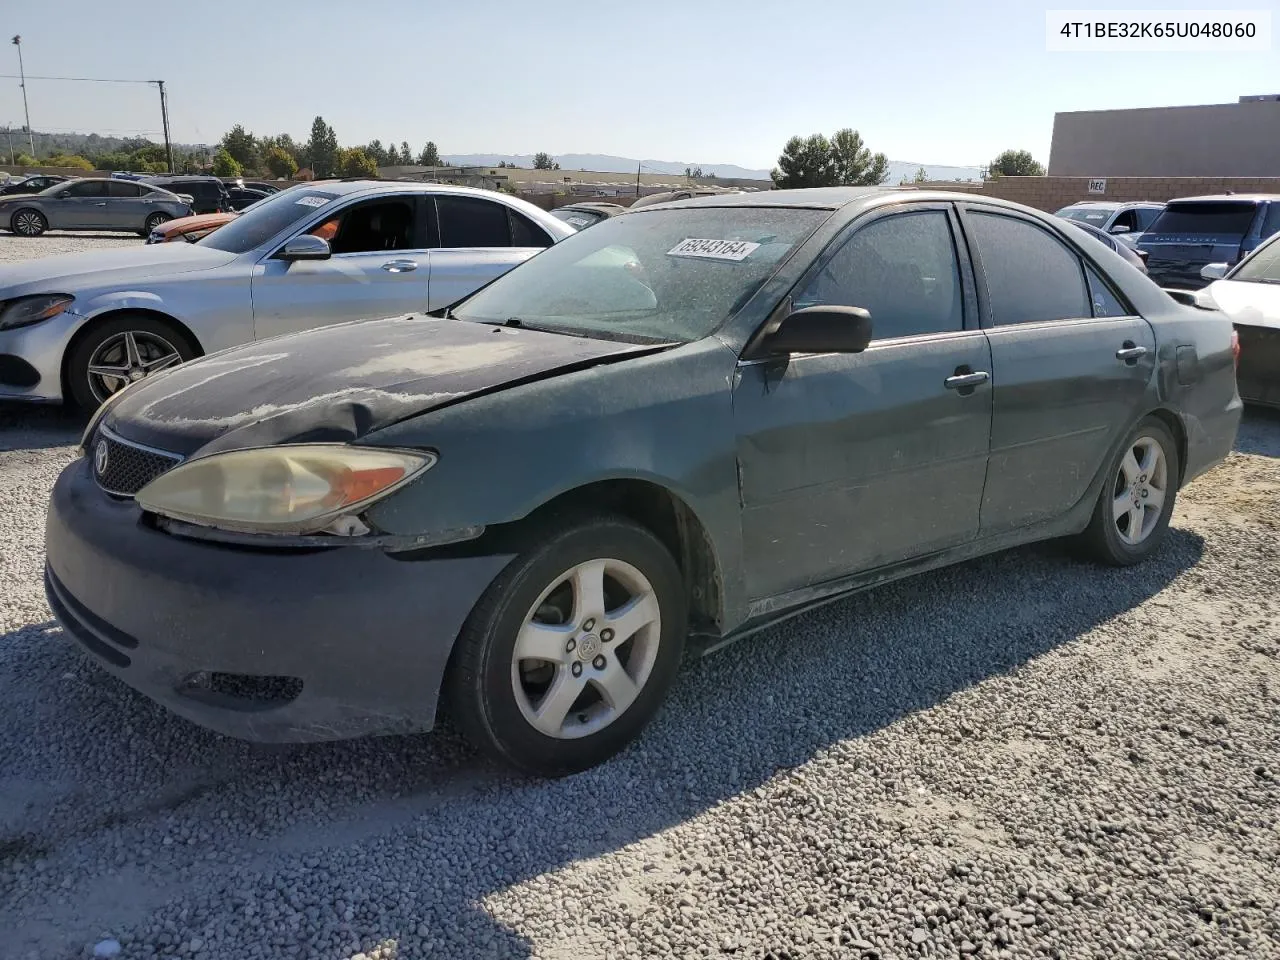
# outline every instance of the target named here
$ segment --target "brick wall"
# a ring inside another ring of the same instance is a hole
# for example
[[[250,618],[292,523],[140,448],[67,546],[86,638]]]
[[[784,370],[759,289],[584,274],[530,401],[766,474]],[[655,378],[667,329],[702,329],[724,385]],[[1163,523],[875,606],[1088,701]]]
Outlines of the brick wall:
[[[1104,194],[1092,194],[1088,192],[1089,177],[1002,177],[982,184],[981,194],[1009,200],[1050,212],[1077,201],[1088,200],[1134,201],[1143,200],[1166,202],[1172,199],[1231,191],[1237,193],[1272,193],[1280,195],[1280,177],[1262,178],[1190,177],[1175,178],[1107,177]]]

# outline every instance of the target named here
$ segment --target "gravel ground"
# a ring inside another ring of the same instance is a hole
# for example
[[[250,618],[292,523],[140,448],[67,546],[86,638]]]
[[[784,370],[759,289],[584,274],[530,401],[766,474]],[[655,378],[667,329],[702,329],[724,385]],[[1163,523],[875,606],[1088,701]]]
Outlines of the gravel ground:
[[[76,253],[125,246],[143,246],[143,240],[136,235],[118,233],[94,232],[49,232],[37,238],[22,238],[7,232],[0,233],[0,263],[18,261],[64,253]]]
[[[1149,564],[1120,572],[1078,563],[1055,544],[1023,549],[913,579],[809,614],[685,669],[669,704],[641,741],[607,766],[555,783],[514,779],[482,762],[450,734],[271,749],[223,739],[169,715],[99,670],[59,633],[40,591],[43,505],[81,425],[53,410],[0,409],[0,724],[0,958],[153,958],[543,957],[844,957],[1280,958],[1280,415],[1250,412],[1230,461],[1183,492],[1166,548]]]

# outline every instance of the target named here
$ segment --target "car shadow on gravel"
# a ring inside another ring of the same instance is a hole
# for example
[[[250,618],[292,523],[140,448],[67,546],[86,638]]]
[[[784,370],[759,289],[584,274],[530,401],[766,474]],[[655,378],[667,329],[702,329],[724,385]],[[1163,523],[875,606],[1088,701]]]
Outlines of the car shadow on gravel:
[[[307,957],[340,958],[387,940],[405,943],[410,955],[522,957],[533,954],[533,945],[489,913],[484,901],[533,878],[639,843],[744,794],[844,741],[870,736],[903,718],[1061,647],[1151,598],[1199,561],[1204,541],[1186,530],[1171,529],[1164,549],[1142,566],[1110,570],[1077,561],[1055,543],[1025,548],[916,577],[831,604],[686,666],[665,709],[637,743],[603,767],[555,782],[513,777],[479,758],[452,733],[297,746],[259,747],[210,734],[171,715],[94,667],[50,622],[0,636],[0,660],[39,663],[0,683],[14,742],[31,742],[30,756],[0,761],[0,778],[44,790],[39,817],[11,819],[9,829],[23,839],[0,865],[0,916],[5,915],[4,870],[20,868],[27,847],[74,866],[87,850],[146,850],[146,870],[171,879],[150,902],[114,901],[111,888],[67,918],[69,944],[131,916],[179,923],[193,901],[205,915],[237,914],[245,906],[224,891],[292,871],[304,874],[333,858],[371,877],[359,894],[379,909],[345,917],[323,908],[345,946],[333,948],[333,938],[307,945]],[[351,904],[353,893],[334,887],[335,902]],[[62,871],[48,869],[50,899]],[[414,877],[408,893],[395,878],[403,873]],[[180,839],[160,845],[157,837],[169,830]],[[678,859],[658,867],[678,871]]]
[[[59,405],[41,405],[0,400],[0,451],[31,450],[47,449],[77,444],[89,418],[79,412]]]
[[[1234,448],[1236,452],[1273,457],[1280,457],[1280,409],[1250,405],[1245,407]]]

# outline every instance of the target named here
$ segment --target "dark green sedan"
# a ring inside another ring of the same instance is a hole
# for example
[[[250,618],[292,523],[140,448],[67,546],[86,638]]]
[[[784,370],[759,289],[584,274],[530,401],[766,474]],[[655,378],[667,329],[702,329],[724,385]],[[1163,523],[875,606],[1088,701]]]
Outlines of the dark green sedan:
[[[549,776],[587,768],[624,748],[662,705],[687,645],[702,653],[850,591],[1032,541],[1071,535],[1108,565],[1136,564],[1161,547],[1179,488],[1227,456],[1240,418],[1229,321],[1222,313],[1177,302],[1096,240],[1044,213],[1001,201],[929,191],[843,188],[741,194],[636,210],[569,237],[441,313],[356,322],[257,342],[186,363],[117,392],[89,423],[81,455],[57,479],[47,520],[46,594],[64,630],[115,675],[191,721],[249,740],[302,741],[429,729],[445,709],[478,746],[524,770]]]

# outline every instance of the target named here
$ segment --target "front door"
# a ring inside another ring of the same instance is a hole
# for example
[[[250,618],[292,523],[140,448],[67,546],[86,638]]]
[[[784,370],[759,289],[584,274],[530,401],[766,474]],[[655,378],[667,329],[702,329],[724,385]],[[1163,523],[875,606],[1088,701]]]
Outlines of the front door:
[[[734,395],[746,578],[750,599],[761,599],[963,543],[977,536],[991,420],[990,355],[986,337],[978,327],[967,263],[962,274],[954,240],[956,220],[946,204],[924,204],[860,224],[835,242],[793,294],[795,308],[823,303],[865,307],[872,316],[873,342],[862,354],[795,355],[784,361],[749,361],[741,364]]]
[[[252,286],[255,335],[258,339],[345,321],[386,317],[427,310],[430,273],[420,198],[408,193],[357,202],[340,210],[308,231],[329,240],[333,254],[329,260],[289,262],[268,256],[255,268]]]
[[[1145,319],[1132,313],[1094,267],[1052,233],[1031,220],[1009,212],[969,207],[963,217],[988,294],[987,331],[992,350],[993,406],[990,461],[981,515],[981,535],[992,536],[1060,516],[1081,500],[1110,451],[1141,417],[1156,361],[1154,333]]]
[[[108,180],[104,178],[86,178],[72,183],[47,205],[49,212],[48,220],[51,228],[84,229],[105,229],[111,226],[108,211]]]

